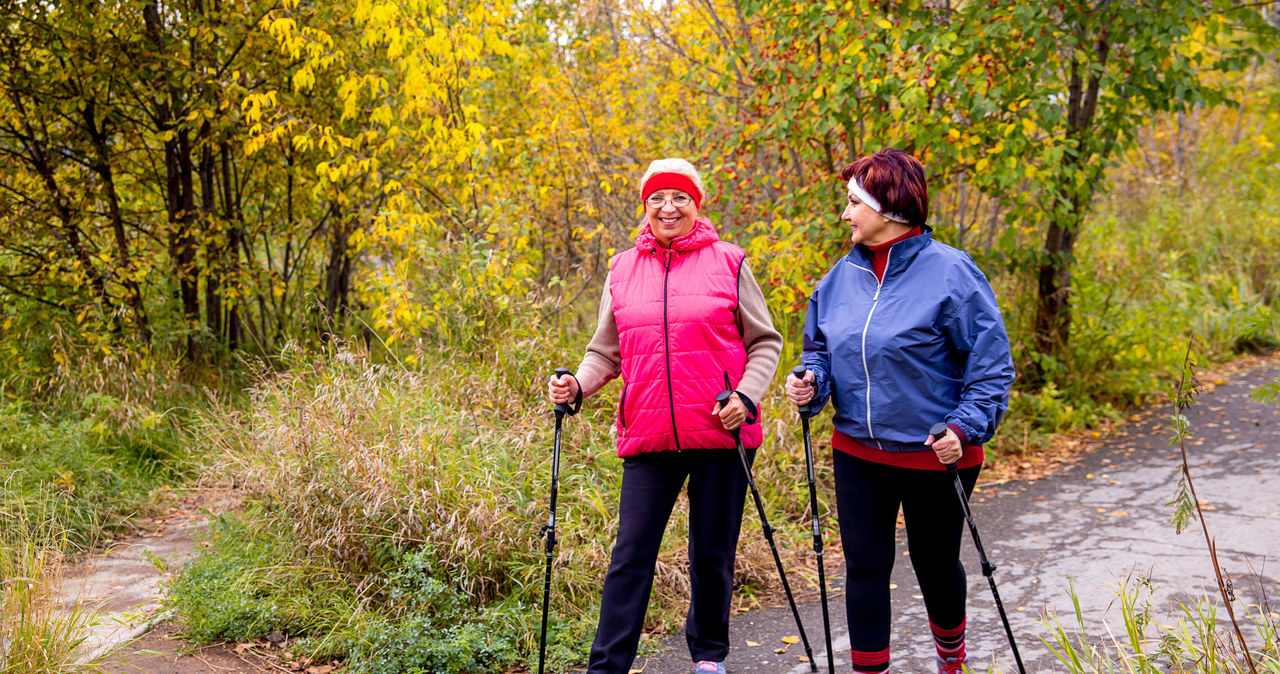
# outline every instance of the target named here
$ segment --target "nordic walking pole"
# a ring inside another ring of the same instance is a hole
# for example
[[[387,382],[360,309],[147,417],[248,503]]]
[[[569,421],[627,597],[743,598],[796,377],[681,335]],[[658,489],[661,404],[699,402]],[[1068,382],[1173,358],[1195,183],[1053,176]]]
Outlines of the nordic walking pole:
[[[814,460],[811,445],[809,419],[815,414],[810,404],[797,406],[802,424],[810,504],[812,515],[812,529],[813,549],[816,557],[824,626],[825,643],[827,651],[828,670],[829,674],[834,674],[834,652],[832,646],[827,589],[825,581],[823,541],[818,512],[818,504],[816,492]],[[792,374],[802,382],[808,370],[804,365],[793,367]]]
[[[729,431],[733,438],[745,472],[753,499],[762,523],[763,532],[771,550],[787,598],[801,637],[812,671],[817,673],[818,669],[783,567],[773,536],[774,529],[769,525],[762,500],[753,477],[752,471],[737,428]],[[733,391],[726,390],[719,393],[716,398],[722,410],[727,404]]]
[[[538,673],[543,674],[545,666],[549,605],[553,560],[553,551],[556,544],[556,535],[555,530],[562,421],[565,416],[575,414],[577,410],[572,408],[566,403],[557,403],[554,407],[555,420],[554,443],[553,447],[549,519],[547,524],[543,526],[540,533],[545,539],[545,554],[546,560],[542,610],[539,664]],[[572,374],[567,368],[556,368],[554,372],[557,378]]]
[[[985,554],[976,525],[970,510],[964,487],[957,470],[958,461],[945,465],[953,478],[954,486],[960,501],[965,518],[979,556],[983,575],[987,578],[996,605],[1020,673],[1026,674],[1006,612],[997,589],[993,574],[997,567],[989,561]],[[948,428],[946,422],[938,422],[929,431],[935,442],[944,437]]]

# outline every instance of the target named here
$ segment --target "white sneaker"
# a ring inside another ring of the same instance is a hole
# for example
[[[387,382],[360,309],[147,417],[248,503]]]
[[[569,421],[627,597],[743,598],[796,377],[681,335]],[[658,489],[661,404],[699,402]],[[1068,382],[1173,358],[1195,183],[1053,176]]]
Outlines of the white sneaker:
[[[710,674],[726,674],[726,670],[723,663],[706,660],[697,662],[695,670],[695,674],[701,674],[705,673]]]

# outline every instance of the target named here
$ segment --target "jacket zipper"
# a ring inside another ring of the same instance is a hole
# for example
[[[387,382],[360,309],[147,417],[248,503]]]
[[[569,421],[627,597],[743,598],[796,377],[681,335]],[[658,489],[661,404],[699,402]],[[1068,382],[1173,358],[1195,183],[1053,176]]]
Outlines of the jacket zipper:
[[[676,424],[676,419],[671,371],[668,307],[668,281],[673,250],[669,249],[663,252],[664,264],[663,305],[663,325],[667,383],[672,427],[672,435],[676,445],[676,452],[681,450]]]
[[[871,439],[875,440],[879,449],[884,449],[875,435],[871,416],[871,380],[866,355],[866,337],[872,317],[877,306],[883,283],[881,279],[877,277],[877,287],[872,306],[868,313],[862,334],[861,355],[864,368],[864,375],[866,379],[866,418],[868,430]],[[887,277],[888,268],[891,261],[892,247],[891,245],[886,255],[885,273]],[[867,271],[875,276],[874,271],[859,267]]]

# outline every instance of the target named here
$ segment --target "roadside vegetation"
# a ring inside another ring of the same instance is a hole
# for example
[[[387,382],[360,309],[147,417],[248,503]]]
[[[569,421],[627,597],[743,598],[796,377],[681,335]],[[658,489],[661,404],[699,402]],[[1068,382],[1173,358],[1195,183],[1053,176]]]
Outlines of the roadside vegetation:
[[[33,335],[30,340],[5,343],[9,356],[3,368],[3,398],[0,402],[0,645],[0,671],[16,674],[58,671],[95,671],[94,666],[78,664],[87,629],[102,620],[89,606],[63,610],[62,584],[67,572],[86,552],[128,532],[133,518],[147,513],[167,489],[182,486],[200,472],[203,455],[185,443],[193,405],[200,404],[199,394],[162,363],[147,363],[136,357],[99,354],[97,358],[59,342],[46,342]],[[30,349],[51,349],[50,367],[37,376],[22,366],[41,362]]]
[[[1061,616],[1049,614],[1040,622],[1049,632],[1042,639],[1065,670],[1074,674],[1125,672],[1148,674],[1164,672],[1224,672],[1236,674],[1280,671],[1280,614],[1276,613],[1269,584],[1260,569],[1224,569],[1194,484],[1193,469],[1197,462],[1186,441],[1195,433],[1184,412],[1196,402],[1199,391],[1195,353],[1196,339],[1188,342],[1180,371],[1172,388],[1171,442],[1181,450],[1180,475],[1170,505],[1172,526],[1178,534],[1189,528],[1200,528],[1219,597],[1197,596],[1177,601],[1178,611],[1167,612],[1158,608],[1167,604],[1149,578],[1133,572],[1115,585],[1122,631],[1091,623],[1084,618],[1079,598],[1071,591],[1075,619],[1064,625]],[[1275,383],[1254,390],[1255,398],[1265,402],[1274,402]]]

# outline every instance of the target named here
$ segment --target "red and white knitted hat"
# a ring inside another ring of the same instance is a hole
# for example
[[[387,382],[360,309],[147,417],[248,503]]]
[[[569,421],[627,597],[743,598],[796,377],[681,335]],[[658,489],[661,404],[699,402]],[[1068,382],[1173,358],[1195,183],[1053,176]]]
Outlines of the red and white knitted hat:
[[[698,171],[689,161],[677,158],[666,158],[652,161],[641,181],[642,201],[647,199],[653,193],[662,189],[679,189],[689,194],[699,208],[705,195],[703,185]]]

